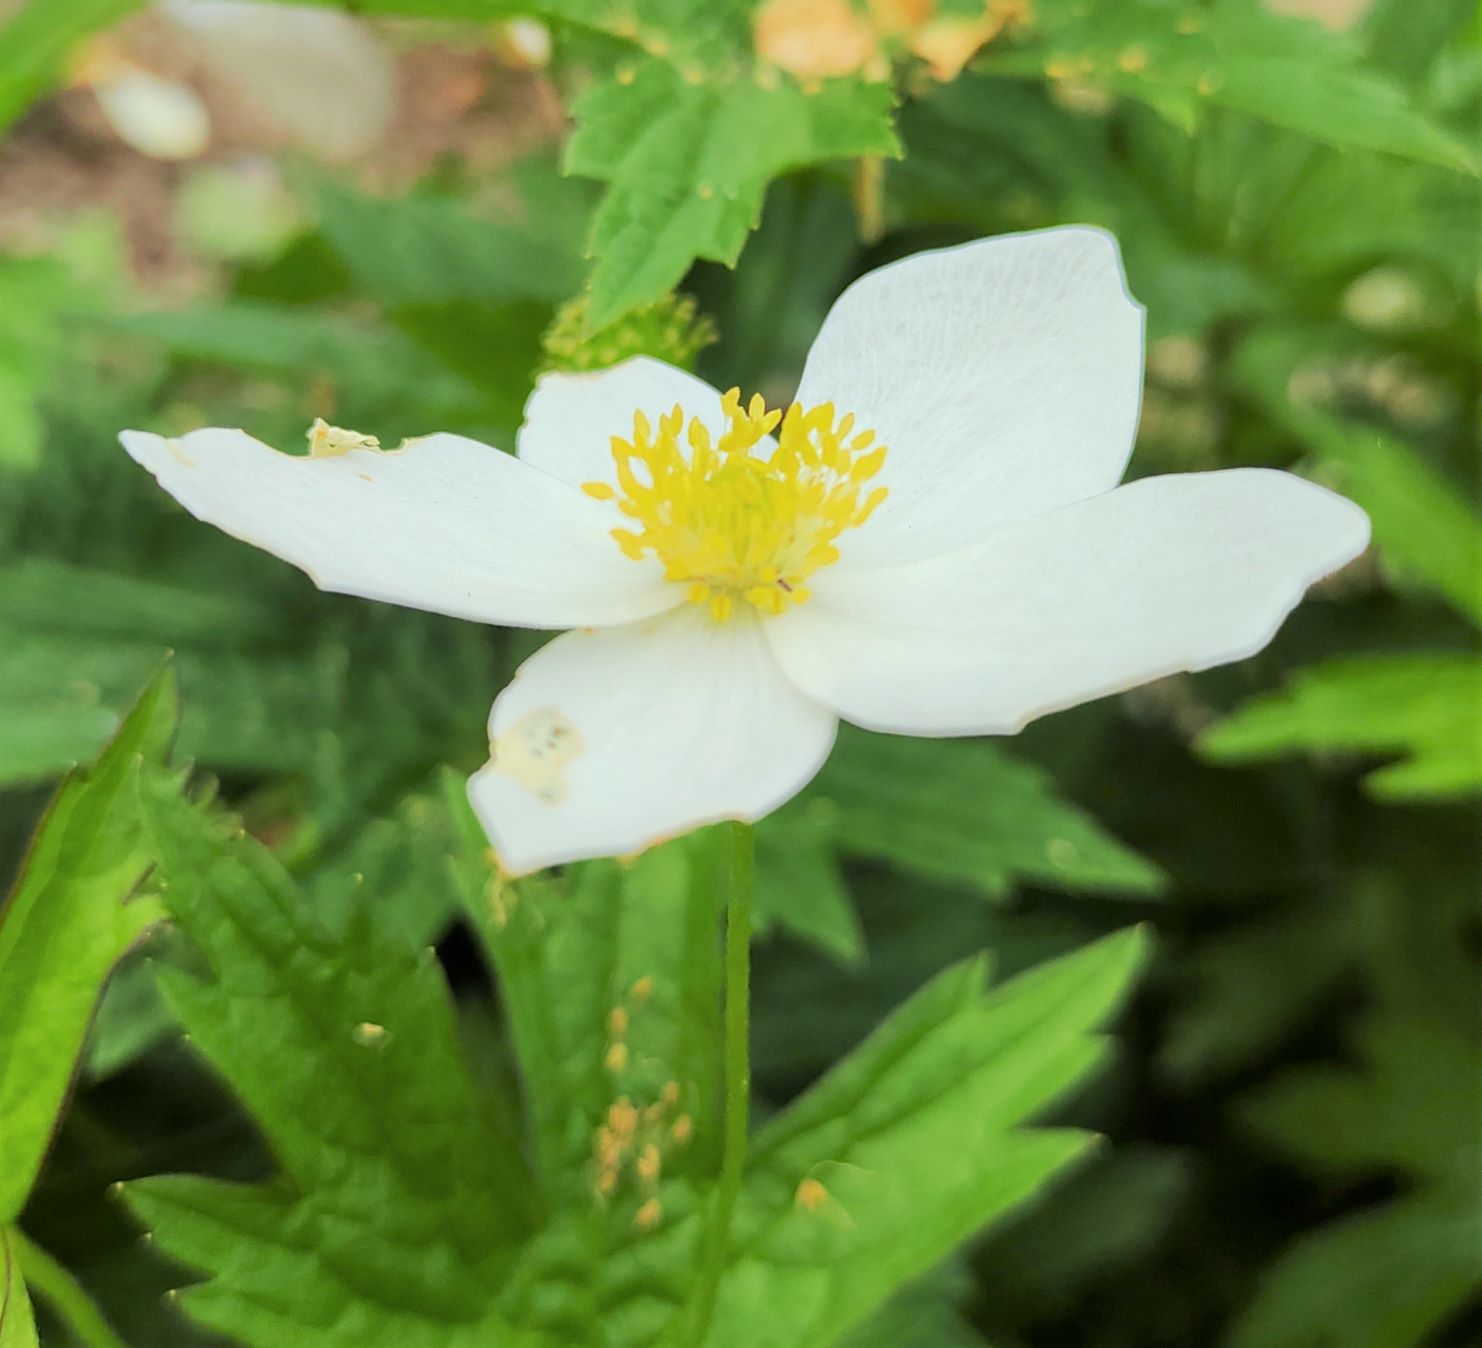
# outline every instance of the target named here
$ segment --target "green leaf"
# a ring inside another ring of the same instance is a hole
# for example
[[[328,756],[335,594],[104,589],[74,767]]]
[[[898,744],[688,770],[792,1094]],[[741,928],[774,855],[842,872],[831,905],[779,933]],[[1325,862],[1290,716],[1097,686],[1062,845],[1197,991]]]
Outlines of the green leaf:
[[[790,817],[807,810],[830,818],[834,842],[844,853],[880,859],[921,875],[969,884],[991,897],[1003,897],[1017,881],[1060,889],[1132,894],[1157,893],[1164,881],[1154,866],[1103,832],[1087,814],[1059,798],[1045,773],[984,740],[940,742],[865,733],[843,726],[833,755],[800,801],[781,812]]]
[[[126,1348],[86,1292],[64,1267],[17,1229],[9,1233],[20,1273],[36,1297],[47,1304],[84,1348]],[[6,1341],[0,1331],[0,1345]]]
[[[1274,1263],[1231,1338],[1237,1348],[1309,1342],[1351,1343],[1366,1348],[1409,1348],[1434,1341],[1430,1335],[1482,1286],[1482,1212],[1476,1204],[1477,1101],[1482,1090],[1482,1060],[1473,1011],[1476,967],[1451,931],[1442,952],[1461,976],[1460,1022],[1448,1013],[1447,972],[1443,967],[1421,969],[1395,955],[1395,945],[1417,921],[1406,912],[1398,924],[1383,914],[1413,902],[1408,893],[1380,906],[1369,936],[1376,957],[1395,968],[1358,1024],[1350,1061],[1292,1068],[1242,1102],[1241,1116],[1261,1137],[1320,1177],[1347,1184],[1378,1175],[1401,1190],[1394,1200],[1350,1214],[1299,1237]]]
[[[1219,0],[1206,10],[1190,10],[1158,0],[1127,0],[1115,6],[1082,6],[1066,0],[1036,6],[1037,37],[1003,56],[991,52],[978,65],[990,73],[1072,79],[1141,101],[1184,130],[1194,133],[1212,106],[1237,110],[1332,144],[1383,151],[1450,168],[1476,172],[1477,159],[1468,146],[1419,112],[1403,89],[1363,60],[1349,41],[1311,21],[1280,16],[1251,0]]]
[[[1368,1174],[1401,1172],[1424,1178],[1440,1186],[1466,1187],[1471,1177],[1471,1149],[1476,1141],[1478,1092],[1482,1089],[1482,1053],[1463,1030],[1433,1012],[1422,1017],[1388,1007],[1382,1012],[1371,1012],[1359,1025],[1355,1045],[1361,1065],[1314,1065],[1301,1072],[1289,1072],[1244,1102],[1243,1116],[1263,1137],[1316,1172],[1341,1179],[1358,1179]],[[1365,1121],[1361,1131],[1352,1127],[1355,1118]]]
[[[543,220],[524,226],[480,218],[457,200],[427,196],[378,200],[325,181],[312,192],[321,232],[363,293],[388,305],[463,302],[502,303],[519,299],[544,300],[554,304],[574,293],[581,283],[583,270],[575,249],[550,232],[538,232]]]
[[[151,862],[140,828],[134,789],[141,761],[158,763],[174,730],[177,710],[174,676],[167,668],[155,678],[96,765],[63,783],[44,818],[17,884],[0,916],[0,1055],[0,1220],[11,1221],[22,1208],[51,1139],[103,983],[119,958],[162,913],[152,900],[129,899]]]
[[[1095,1068],[1105,1049],[1095,1030],[1123,998],[1142,960],[1146,943],[1139,931],[1128,930],[1021,975],[986,995],[983,960],[956,965],[928,985],[799,1100],[764,1127],[756,1138],[736,1222],[737,1259],[723,1281],[710,1343],[779,1348],[831,1342],[874,1310],[894,1290],[932,1267],[955,1246],[1018,1205],[1084,1152],[1093,1138],[1075,1130],[1022,1128]]]
[[[775,927],[827,953],[846,966],[859,966],[865,959],[864,934],[841,868],[831,828],[835,811],[829,802],[819,799],[771,816],[758,827],[753,925],[758,934]]]
[[[183,747],[220,765],[262,764],[280,765],[292,737],[263,733],[264,702],[276,710],[267,714],[302,718],[316,681],[301,659],[262,652],[280,624],[271,607],[243,598],[34,557],[0,569],[0,785],[43,781],[96,753],[120,720],[135,690],[172,647],[181,648],[176,664],[189,696],[183,723]]]
[[[630,309],[653,301],[677,284],[697,257],[734,265],[749,231],[757,225],[766,184],[774,177],[809,164],[844,157],[898,153],[890,119],[893,96],[889,86],[852,79],[830,80],[809,91],[792,82],[696,66],[685,73],[662,59],[639,58],[583,93],[572,109],[579,126],[568,145],[566,165],[570,171],[611,185],[594,218],[588,250],[596,260],[591,280],[590,325],[600,329]]]
[[[1370,514],[1374,539],[1383,562],[1400,580],[1435,590],[1465,616],[1482,628],[1482,519],[1457,487],[1440,474],[1417,448],[1376,427],[1345,421],[1312,409],[1298,407],[1285,397],[1270,402],[1281,423],[1319,459],[1324,480],[1362,506]]]
[[[396,433],[423,434],[428,427],[407,422],[408,407],[420,416],[455,416],[478,408],[479,391],[394,330],[359,319],[282,304],[236,300],[208,307],[133,315],[112,320],[118,331],[162,342],[173,354],[193,360],[290,376],[296,389],[318,375],[360,422],[389,443]]]
[[[1446,167],[1477,171],[1477,159],[1472,149],[1417,111],[1406,92],[1378,70],[1365,64],[1348,41],[1314,21],[1285,18],[1250,0],[1219,0],[1211,14],[1210,37],[1217,62],[1211,99],[1222,105],[1252,114],[1334,144],[1383,151]]]
[[[1349,1216],[1298,1240],[1273,1266],[1229,1337],[1230,1348],[1286,1348],[1295,1344],[1341,1344],[1345,1348],[1417,1348],[1437,1341],[1430,1335],[1467,1301],[1480,1282],[1477,1253],[1482,1246],[1482,1228],[1474,1193],[1426,1193]]]
[[[1244,343],[1232,365],[1238,387],[1260,402],[1262,409],[1317,460],[1322,479],[1357,502],[1370,514],[1375,544],[1386,567],[1402,581],[1436,590],[1458,611],[1482,628],[1482,519],[1463,491],[1433,466],[1421,449],[1376,426],[1342,418],[1292,399],[1290,392],[1293,377],[1308,359],[1315,344],[1310,333],[1300,328],[1263,333]]]
[[[63,259],[52,257],[17,258],[0,255],[0,468],[33,469],[41,455],[44,430],[37,403],[40,395],[51,388],[68,353],[66,320],[86,304],[86,292]],[[0,31],[0,72],[4,72],[4,34]],[[0,73],[0,105],[3,105],[3,73]],[[57,240],[58,252],[65,246],[65,240]]]
[[[301,896],[267,852],[173,792],[156,789],[145,795],[145,815],[158,852],[163,894],[173,916],[200,949],[216,976],[210,983],[171,969],[160,975],[168,999],[197,1048],[229,1080],[259,1124],[282,1169],[268,1182],[243,1186],[185,1176],[152,1179],[128,1186],[129,1201],[169,1256],[206,1273],[209,1280],[182,1293],[182,1305],[200,1323],[260,1348],[291,1342],[355,1345],[392,1338],[407,1345],[468,1345],[510,1341],[488,1310],[500,1270],[532,1222],[533,1201],[517,1142],[502,1131],[462,1060],[447,987],[431,950],[417,954],[381,935],[363,907],[339,935],[311,918]]]
[[[0,1348],[40,1348],[28,1292],[19,1269],[15,1246],[16,1234],[11,1230],[0,1225]]]
[[[1398,761],[1369,773],[1364,782],[1372,794],[1386,800],[1442,798],[1474,793],[1482,784],[1482,663],[1475,656],[1436,654],[1354,656],[1299,669],[1285,690],[1255,698],[1205,732],[1199,740],[1200,753],[1217,762],[1240,762],[1266,759],[1301,750],[1402,756]]]
[[[73,46],[92,33],[110,25],[143,6],[144,0],[22,0],[21,9],[0,26],[0,129],[14,119],[34,99],[56,81]]]
[[[969,1324],[961,1308],[972,1294],[973,1278],[964,1261],[951,1259],[905,1286],[875,1312],[840,1341],[839,1348],[990,1348],[986,1340]]]

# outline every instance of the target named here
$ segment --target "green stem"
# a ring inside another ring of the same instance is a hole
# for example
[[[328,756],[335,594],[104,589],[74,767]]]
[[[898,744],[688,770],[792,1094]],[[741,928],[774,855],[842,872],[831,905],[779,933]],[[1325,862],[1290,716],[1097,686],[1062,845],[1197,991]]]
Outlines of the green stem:
[[[17,1228],[11,1228],[10,1233],[19,1270],[32,1291],[46,1301],[71,1330],[76,1339],[87,1348],[127,1348],[113,1331],[86,1291],[64,1267]]]
[[[696,1348],[705,1343],[727,1259],[731,1224],[742,1181],[748,1140],[750,1089],[749,1035],[750,919],[754,863],[754,830],[750,825],[737,822],[730,825],[725,963],[723,1151],[719,1181],[701,1247],[700,1269],[687,1341]]]

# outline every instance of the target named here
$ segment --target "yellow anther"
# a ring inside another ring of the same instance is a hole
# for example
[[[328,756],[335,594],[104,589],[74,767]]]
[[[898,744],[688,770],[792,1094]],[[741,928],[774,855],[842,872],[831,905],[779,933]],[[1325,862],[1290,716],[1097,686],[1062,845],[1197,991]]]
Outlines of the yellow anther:
[[[610,1012],[608,1018],[608,1030],[611,1037],[619,1038],[626,1034],[629,1026],[629,1017],[627,1011],[621,1007],[614,1007]]]
[[[638,1112],[627,1096],[622,1096],[609,1109],[607,1115],[607,1125],[619,1139],[631,1137],[638,1123]]]
[[[639,1178],[646,1183],[655,1183],[658,1179],[661,1171],[662,1161],[658,1147],[652,1144],[647,1144],[641,1151],[636,1162],[636,1168]]]
[[[815,1179],[807,1178],[799,1183],[795,1195],[795,1205],[805,1211],[812,1212],[817,1210],[829,1197],[828,1191],[822,1183]]]
[[[651,976],[646,975],[637,979],[632,986],[629,993],[630,1000],[637,1004],[644,1002],[652,993],[654,984]]]
[[[683,585],[687,601],[704,605],[715,622],[729,621],[743,604],[762,614],[778,614],[809,598],[808,576],[839,558],[838,536],[864,523],[886,496],[886,487],[865,488],[882,468],[887,452],[870,429],[858,429],[854,413],[838,414],[832,403],[769,410],[760,394],[743,404],[735,387],[720,398],[725,427],[721,434],[676,406],[654,420],[636,411],[630,438],[612,437],[615,484],[591,481],[582,488],[592,497],[613,502],[630,523],[611,532],[621,551],[632,559],[656,558],[667,580]]]
[[[667,1107],[671,1107],[678,1103],[680,1096],[680,1088],[676,1081],[670,1080],[662,1087],[660,1099],[662,1104]]]
[[[615,1168],[601,1170],[594,1184],[594,1191],[597,1197],[602,1200],[607,1200],[614,1194],[618,1186],[619,1176]]]
[[[594,1153],[600,1165],[605,1169],[615,1169],[620,1164],[624,1149],[623,1144],[612,1130],[606,1127],[599,1127],[594,1138]]]
[[[604,1058],[604,1066],[611,1072],[621,1072],[627,1067],[629,1060],[629,1051],[626,1044],[620,1041],[611,1044]]]
[[[649,1198],[636,1212],[633,1221],[633,1225],[637,1230],[644,1231],[652,1230],[659,1222],[662,1212],[661,1206],[657,1198]]]
[[[670,1130],[670,1134],[676,1144],[682,1146],[688,1143],[693,1133],[693,1122],[689,1115],[681,1115],[674,1122]]]

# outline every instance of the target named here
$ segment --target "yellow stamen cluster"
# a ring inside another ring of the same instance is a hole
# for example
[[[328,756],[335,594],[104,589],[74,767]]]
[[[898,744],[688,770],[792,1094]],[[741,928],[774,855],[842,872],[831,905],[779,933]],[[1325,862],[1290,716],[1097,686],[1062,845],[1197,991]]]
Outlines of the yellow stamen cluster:
[[[635,527],[614,529],[613,536],[624,554],[638,561],[652,555],[662,563],[666,579],[685,585],[689,601],[706,604],[715,621],[727,621],[742,601],[764,614],[776,614],[808,598],[807,578],[839,557],[838,535],[865,522],[886,496],[886,487],[866,488],[882,466],[887,451],[871,430],[856,431],[854,414],[837,415],[832,404],[769,411],[759,394],[743,406],[736,388],[721,399],[727,429],[717,438],[699,418],[688,419],[677,405],[654,426],[643,412],[635,413],[632,439],[612,438],[617,485],[589,481],[582,488],[595,499],[614,501]],[[778,438],[770,453],[756,452],[774,430]]]

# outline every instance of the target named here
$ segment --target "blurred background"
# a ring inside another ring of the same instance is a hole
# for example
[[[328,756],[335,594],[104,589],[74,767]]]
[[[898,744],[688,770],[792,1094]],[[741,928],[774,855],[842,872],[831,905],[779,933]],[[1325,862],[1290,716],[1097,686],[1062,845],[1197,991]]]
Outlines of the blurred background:
[[[1095,6],[771,1],[748,15],[756,56],[801,81],[894,78],[902,157],[841,158],[774,175],[737,268],[696,261],[678,290],[591,330],[584,250],[604,185],[559,171],[573,100],[622,69],[623,42],[566,3],[541,22],[493,0],[376,0],[373,16],[225,0],[0,0],[0,875],[10,879],[56,778],[97,751],[166,649],[175,651],[185,703],[182,746],[329,912],[370,893],[390,929],[442,953],[475,1041],[492,1031],[480,962],[455,916],[433,774],[480,764],[490,698],[538,639],[319,594],[300,573],[189,519],[116,446],[118,429],[237,425],[295,451],[315,416],[381,439],[451,429],[509,449],[536,371],[599,367],[644,350],[785,403],[826,306],[852,277],[899,254],[988,234],[1082,220],[1115,230],[1149,323],[1147,388],[1134,474],[1259,464],[1294,468],[1354,496],[1375,521],[1371,554],[1323,584],[1258,658],[1049,717],[1010,742],[928,743],[849,737],[819,783],[762,828],[755,1080],[763,1103],[790,1099],[937,968],[985,946],[1012,972],[1137,920],[1153,924],[1157,958],[1124,1022],[1117,1066],[1065,1110],[1112,1145],[922,1285],[879,1345],[1396,1347],[1482,1343],[1482,1022],[1479,1018],[1482,544],[1477,481],[1480,26],[1474,5],[1438,0]],[[253,1126],[178,1038],[147,961],[183,958],[166,931],[119,970],[94,1029],[80,1087],[25,1224],[86,1283],[132,1346],[213,1343],[160,1297],[179,1281],[104,1193],[113,1180],[166,1170],[253,1175],[265,1165]],[[1224,36],[1198,70],[1175,66],[1170,45],[1218,14]]]

